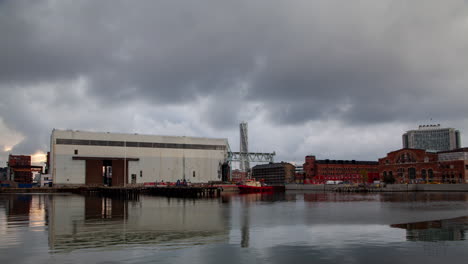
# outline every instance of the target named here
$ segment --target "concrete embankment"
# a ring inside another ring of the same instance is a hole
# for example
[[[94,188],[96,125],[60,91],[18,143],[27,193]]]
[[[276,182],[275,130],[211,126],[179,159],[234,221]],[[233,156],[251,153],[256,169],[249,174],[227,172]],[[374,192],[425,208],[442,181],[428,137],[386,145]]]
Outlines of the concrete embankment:
[[[468,192],[468,184],[388,184],[384,187],[378,188],[378,191],[383,192]],[[286,184],[286,190],[320,191],[333,191],[340,185],[327,185],[319,184],[321,185],[307,184]]]

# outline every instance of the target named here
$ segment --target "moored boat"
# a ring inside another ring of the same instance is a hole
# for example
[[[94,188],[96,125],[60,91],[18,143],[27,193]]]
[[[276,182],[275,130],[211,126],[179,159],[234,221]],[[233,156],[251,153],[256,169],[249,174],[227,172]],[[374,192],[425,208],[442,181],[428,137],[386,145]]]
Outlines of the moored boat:
[[[238,185],[238,186],[240,193],[248,193],[267,192],[273,192],[274,188],[273,186],[268,186],[258,181],[252,180],[247,180],[242,184]]]

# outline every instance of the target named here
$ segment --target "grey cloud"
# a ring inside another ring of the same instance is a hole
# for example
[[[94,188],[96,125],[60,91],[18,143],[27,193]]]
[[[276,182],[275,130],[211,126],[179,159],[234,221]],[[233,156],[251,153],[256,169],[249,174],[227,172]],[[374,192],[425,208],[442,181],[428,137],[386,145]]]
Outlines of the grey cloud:
[[[202,5],[190,1],[183,3],[163,3],[150,1],[137,3],[115,2],[76,1],[72,2],[59,2],[48,7],[38,4],[28,8],[24,5],[5,3],[4,12],[13,14],[14,19],[10,19],[3,31],[16,33],[10,44],[2,49],[6,63],[2,67],[4,74],[1,79],[5,81],[25,81],[50,80],[56,78],[75,78],[82,75],[88,77],[92,86],[91,93],[102,97],[125,100],[129,97],[118,97],[122,90],[131,90],[140,97],[150,97],[160,103],[167,101],[183,102],[191,99],[193,94],[205,94],[232,84],[238,77],[247,73],[251,67],[253,59],[249,50],[256,32],[237,29],[236,19],[243,11],[230,13],[229,4],[212,3],[214,9],[219,9],[220,13],[212,13]],[[252,19],[255,14],[247,14],[246,20]],[[12,16],[5,15],[5,21]],[[241,23],[247,25],[248,21]]]
[[[365,1],[360,3],[337,1],[215,1],[38,1],[17,0],[0,2],[0,66],[0,88],[6,96],[0,99],[3,119],[8,126],[28,137],[18,148],[22,150],[43,148],[52,127],[58,127],[130,130],[119,126],[114,114],[129,122],[144,108],[195,105],[200,116],[197,122],[219,131],[237,128],[237,123],[245,118],[252,120],[258,115],[265,114],[264,122],[279,128],[285,125],[296,126],[318,120],[338,120],[348,126],[368,126],[375,123],[410,122],[432,117],[442,120],[457,120],[462,118],[468,107],[460,98],[466,98],[468,79],[465,75],[468,65],[464,56],[467,52],[466,21],[468,7],[464,1]],[[41,120],[29,111],[37,111],[45,117]],[[72,83],[82,79],[81,89]],[[200,127],[192,127],[193,131],[201,131]],[[27,105],[36,100],[35,107]],[[154,120],[165,119],[155,115]],[[44,90],[44,85],[52,87]]]
[[[442,6],[430,3],[421,11],[418,4],[407,4],[411,7],[390,5],[386,9],[368,8],[362,15],[363,8],[355,5],[350,7],[349,13],[337,18],[335,10],[328,10],[332,15],[325,17],[320,15],[322,28],[318,28],[314,16],[318,14],[313,11],[309,14],[311,19],[302,24],[296,24],[304,34],[278,40],[271,48],[265,68],[255,79],[252,92],[254,98],[266,98],[269,110],[280,112],[274,115],[278,122],[304,122],[325,116],[347,120],[358,123],[385,122],[392,121],[396,119],[408,121],[418,119],[422,114],[431,115],[440,115],[451,118],[455,115],[459,118],[468,108],[462,104],[448,104],[442,109],[438,105],[438,98],[467,96],[466,89],[455,86],[454,77],[466,84],[468,80],[460,71],[460,67],[466,67],[463,57],[457,57],[457,53],[466,54],[467,38],[459,38],[461,25],[460,14],[466,17],[467,5],[460,2],[451,2],[452,5]],[[275,108],[277,101],[285,101],[289,104],[285,109]],[[342,103],[349,104],[350,108],[346,112],[336,106]],[[429,97],[433,99],[420,105],[420,101]],[[380,12],[382,16],[375,20],[370,19],[377,18],[373,12]],[[299,113],[310,112],[309,116]]]

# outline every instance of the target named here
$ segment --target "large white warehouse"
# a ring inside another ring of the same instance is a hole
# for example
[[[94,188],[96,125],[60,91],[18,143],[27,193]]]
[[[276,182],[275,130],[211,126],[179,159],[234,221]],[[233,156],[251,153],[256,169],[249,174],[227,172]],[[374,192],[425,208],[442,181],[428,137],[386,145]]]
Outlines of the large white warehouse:
[[[53,129],[51,137],[50,170],[52,174],[54,185],[62,186],[69,185],[88,185],[96,186],[100,185],[117,186],[150,182],[173,182],[186,180],[193,183],[225,180],[229,170],[226,163],[228,140],[224,139],[185,137],[111,133],[75,131],[69,130],[59,130]]]

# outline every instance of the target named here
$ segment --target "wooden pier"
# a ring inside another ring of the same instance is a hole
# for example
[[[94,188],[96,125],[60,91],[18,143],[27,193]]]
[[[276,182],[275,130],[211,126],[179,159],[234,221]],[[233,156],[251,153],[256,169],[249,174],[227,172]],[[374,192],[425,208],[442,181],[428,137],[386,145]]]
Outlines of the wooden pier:
[[[160,196],[173,197],[201,198],[210,198],[219,197],[221,194],[221,188],[217,187],[212,187],[208,186],[206,187],[200,186],[202,187],[175,186],[177,187],[158,187],[148,188],[148,194]]]
[[[191,198],[210,198],[219,197],[221,192],[221,188],[209,186],[169,186],[165,187],[93,187],[87,187],[77,188],[74,193],[90,195],[95,194],[111,197],[118,197],[122,198],[135,199],[141,194],[160,196],[170,197]]]
[[[138,200],[140,194],[145,193],[145,188],[140,188],[118,187],[81,187],[76,189],[71,193],[86,195],[94,195],[107,197],[118,198],[123,199]]]
[[[209,185],[204,186],[179,186],[157,187],[81,187],[72,187],[62,188],[58,187],[44,188],[0,188],[0,193],[70,193],[86,195],[99,195],[127,199],[135,199],[141,194],[170,197],[191,198],[212,198],[219,197],[221,194],[222,188]]]

